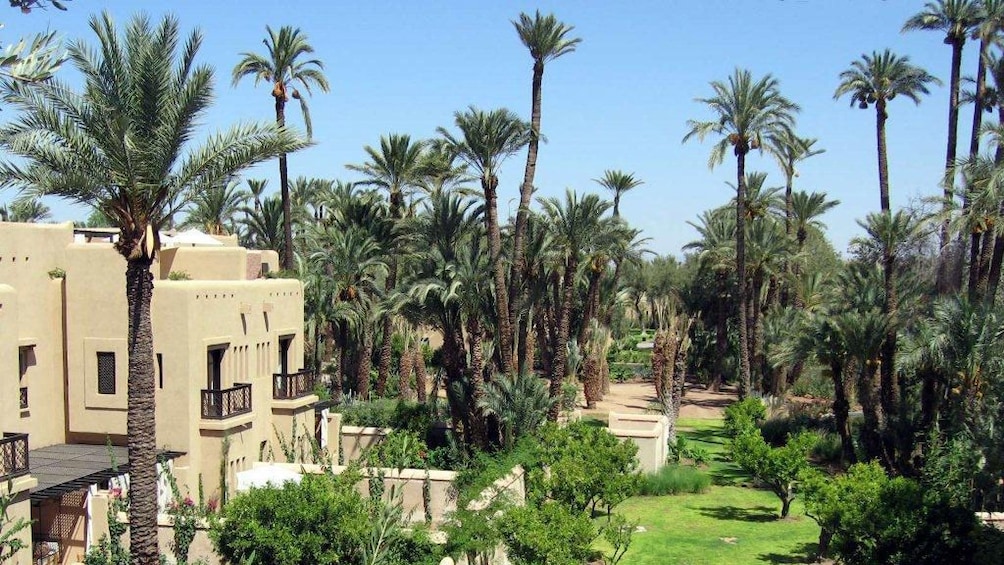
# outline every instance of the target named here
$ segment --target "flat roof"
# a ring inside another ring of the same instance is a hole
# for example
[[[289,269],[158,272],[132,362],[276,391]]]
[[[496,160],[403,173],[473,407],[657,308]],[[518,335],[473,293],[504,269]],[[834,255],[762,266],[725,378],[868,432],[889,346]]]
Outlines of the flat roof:
[[[85,488],[125,473],[129,472],[128,448],[121,446],[70,444],[57,444],[47,447],[29,450],[29,472],[38,482],[37,486],[30,491],[31,501],[42,501]],[[183,454],[179,452],[161,451],[161,457],[172,459]]]

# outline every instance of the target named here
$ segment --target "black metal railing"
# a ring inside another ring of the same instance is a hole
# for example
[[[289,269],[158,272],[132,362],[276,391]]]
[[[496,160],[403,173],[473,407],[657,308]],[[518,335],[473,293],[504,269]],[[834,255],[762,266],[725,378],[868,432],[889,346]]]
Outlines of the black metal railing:
[[[289,374],[273,374],[273,399],[282,400],[290,400],[300,398],[313,393],[315,386],[315,380],[312,372],[302,370],[298,372]]]
[[[224,419],[251,412],[252,404],[251,385],[246,383],[236,383],[232,388],[217,390],[206,389],[202,390],[201,416],[205,419]]]
[[[20,409],[24,410],[28,408],[28,387],[20,387]]]
[[[28,434],[20,433],[4,433],[0,443],[0,482],[20,476],[25,475],[29,472],[29,459]]]

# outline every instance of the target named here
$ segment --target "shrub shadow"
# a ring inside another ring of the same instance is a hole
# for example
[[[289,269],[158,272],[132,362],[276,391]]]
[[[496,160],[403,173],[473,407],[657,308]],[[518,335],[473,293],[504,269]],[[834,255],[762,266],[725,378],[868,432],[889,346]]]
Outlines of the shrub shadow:
[[[767,553],[758,555],[757,560],[763,562],[775,564],[812,564],[817,563],[815,556],[819,546],[815,543],[802,543],[787,554],[777,553]]]
[[[716,520],[739,521],[760,523],[771,522],[779,520],[776,508],[761,505],[753,507],[721,506],[696,508],[702,515]]]

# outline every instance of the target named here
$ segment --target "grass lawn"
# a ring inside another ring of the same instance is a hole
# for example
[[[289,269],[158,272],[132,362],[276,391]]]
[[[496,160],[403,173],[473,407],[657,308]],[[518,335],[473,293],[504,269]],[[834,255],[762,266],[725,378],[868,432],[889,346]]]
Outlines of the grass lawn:
[[[789,519],[777,519],[781,502],[769,491],[751,488],[750,479],[723,457],[725,440],[721,420],[707,420],[681,419],[678,424],[683,435],[696,446],[704,447],[713,454],[708,471],[714,483],[706,493],[656,497],[634,497],[619,506],[616,510],[645,529],[634,534],[631,547],[621,563],[625,565],[706,564],[807,563],[815,548],[819,530],[815,522],[804,515],[803,508],[798,500],[793,504]]]

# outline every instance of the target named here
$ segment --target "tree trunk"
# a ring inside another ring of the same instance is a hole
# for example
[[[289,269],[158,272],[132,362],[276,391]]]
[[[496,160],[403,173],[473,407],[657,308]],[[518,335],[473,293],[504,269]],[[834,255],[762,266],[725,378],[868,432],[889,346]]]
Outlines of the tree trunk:
[[[497,324],[498,333],[497,338],[498,350],[497,354],[501,361],[502,372],[507,375],[513,374],[513,333],[509,322],[508,293],[506,282],[505,269],[501,254],[501,235],[497,207],[497,192],[498,178],[485,176],[482,180],[482,187],[484,192],[486,204],[485,224],[488,236],[491,262],[494,275]]]
[[[376,387],[377,395],[381,396],[385,394],[386,386],[389,375],[392,357],[393,319],[390,314],[384,314],[382,324],[382,338],[378,363],[378,373]],[[388,263],[388,272],[385,281],[385,292],[389,295],[394,289],[397,283],[399,250],[396,242],[392,247]],[[400,190],[392,189],[389,197],[391,218],[395,221],[400,220],[403,197]]]
[[[856,456],[849,421],[849,411],[850,405],[847,395],[847,388],[844,379],[844,366],[840,363],[832,363],[830,367],[831,375],[834,385],[834,397],[833,408],[835,424],[838,434],[841,438],[842,456],[844,463],[848,465],[856,462]]]
[[[471,364],[469,368],[469,376],[472,392],[472,396],[470,409],[471,437],[474,444],[482,448],[486,447],[484,419],[480,405],[485,396],[484,368],[482,344],[484,332],[480,319],[476,316],[470,316],[467,323],[468,338],[471,355]]]
[[[518,374],[525,374],[532,371],[533,357],[533,352],[534,348],[530,330],[530,314],[528,310],[519,320],[518,325],[517,360],[517,368]]]
[[[333,373],[331,377],[331,391],[332,401],[340,402],[343,390],[343,366],[342,359],[345,354],[345,344],[343,340],[335,337],[341,333],[336,327],[335,322],[329,322],[330,332],[332,336],[333,346],[331,350],[331,365]],[[341,342],[336,344],[333,342]]]
[[[955,164],[957,152],[957,138],[961,63],[962,51],[965,41],[964,37],[952,39],[952,60],[950,74],[950,92],[946,156],[945,167],[943,212],[946,216],[942,222],[939,240],[941,252],[938,263],[938,290],[941,295],[957,290],[961,281],[961,263],[958,259],[960,250],[953,248],[949,241],[949,221],[948,214],[954,203]]]
[[[531,132],[523,181],[520,188],[520,203],[517,213],[514,233],[513,262],[510,273],[511,285],[511,293],[509,297],[509,326],[513,327],[516,323],[516,312],[519,302],[515,293],[521,292],[525,264],[525,239],[529,215],[529,210],[534,188],[533,184],[539,148],[541,113],[542,87],[542,79],[544,68],[544,63],[542,59],[536,59],[533,68],[531,95]]]
[[[889,469],[889,462],[886,457],[880,430],[884,429],[884,420],[879,398],[879,387],[877,381],[877,370],[876,364],[882,364],[876,359],[867,359],[860,368],[860,381],[858,387],[859,401],[862,407],[863,415],[863,422],[860,434],[861,443],[867,460],[878,459]]]
[[[583,390],[586,401],[586,409],[595,409],[597,402],[602,399],[602,388],[600,380],[600,361],[598,355],[592,351],[588,353],[584,362],[583,372],[584,376],[583,383]]]
[[[891,254],[886,249],[883,262],[884,272],[884,290],[885,294],[884,311],[890,325],[882,349],[880,398],[881,406],[886,418],[891,417],[898,413],[899,399],[899,391],[895,366],[897,342],[897,331],[898,323],[896,319],[898,307],[898,300],[895,285],[895,261]]]
[[[585,309],[577,338],[577,342],[580,347],[585,347],[586,343],[589,338],[590,326],[590,321],[596,317],[598,308],[600,280],[603,272],[591,268],[588,275],[588,287],[585,305]]]
[[[880,207],[882,212],[890,212],[889,178],[888,173],[888,166],[885,125],[888,116],[885,110],[886,106],[886,101],[880,98],[876,103],[876,126],[880,201]]]
[[[980,138],[986,93],[986,59],[988,52],[988,46],[986,41],[981,41],[980,45],[976,81],[976,99],[974,103],[974,110],[970,140],[969,157],[973,160],[979,155]],[[982,261],[981,236],[977,233],[972,233],[970,241],[970,258],[968,288],[970,300],[976,300],[980,295],[979,285],[983,266]],[[967,192],[964,199],[964,211],[970,207],[970,199]]]
[[[719,290],[719,298],[716,305],[716,355],[714,361],[714,373],[709,388],[714,392],[718,392],[724,379],[724,361],[728,353],[728,342],[727,323],[728,319],[727,302],[727,275],[724,271],[720,271],[715,274]]]
[[[130,466],[130,509],[130,544],[132,561],[139,564],[152,565],[158,563],[158,482],[157,469],[154,367],[153,338],[151,320],[151,303],[154,286],[150,267],[153,260],[143,258],[127,260],[126,291],[128,310],[127,442]]]
[[[399,362],[399,380],[398,395],[400,399],[408,400],[412,399],[412,393],[410,384],[412,374],[414,367],[413,363],[414,361],[411,348],[405,348],[402,352]]]
[[[574,290],[574,280],[578,265],[578,261],[574,256],[570,256],[566,261],[562,283],[562,294],[560,311],[558,315],[558,330],[552,345],[553,351],[553,362],[550,386],[550,397],[555,398],[560,398],[562,385],[565,373],[567,360],[566,345],[569,340],[570,322]],[[560,408],[556,402],[551,408],[548,415],[549,420],[556,421]]]
[[[794,159],[788,159],[785,174],[786,179],[785,190],[785,234],[789,241],[791,239],[793,228],[792,220],[793,216],[793,189]],[[781,289],[780,302],[782,307],[787,307],[790,302],[790,282],[792,279],[792,270],[793,266],[788,255],[783,260],[783,271],[786,277]]]
[[[372,323],[364,323],[362,348],[359,354],[356,375],[356,392],[359,399],[365,400],[369,398],[369,389],[370,373],[372,362],[372,356],[374,332]]]
[[[780,515],[782,519],[787,517],[789,515],[790,509],[791,504],[794,499],[794,495],[787,495],[782,497],[782,507]]]
[[[287,155],[283,152],[279,157],[280,188],[283,210],[284,223],[283,227],[284,233],[282,264],[283,269],[290,270],[295,268],[292,231],[292,218],[291,201],[289,189],[287,159]],[[284,127],[285,123],[284,111],[285,103],[285,89],[282,89],[282,95],[274,96],[275,102],[276,122],[279,127]]]
[[[737,152],[737,200],[736,259],[736,270],[738,279],[739,313],[739,355],[740,359],[739,398],[744,399],[750,392],[751,381],[750,362],[750,356],[747,321],[746,274],[745,226],[746,206],[745,160],[746,152],[741,150]]]
[[[757,273],[753,276],[751,302],[751,328],[752,332],[751,347],[751,373],[754,367],[758,375],[759,388],[762,392],[766,388],[764,382],[767,378],[766,364],[764,352],[764,336],[762,318],[762,302],[760,297],[763,291],[764,279],[763,272],[758,269]]]

